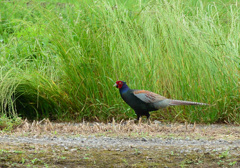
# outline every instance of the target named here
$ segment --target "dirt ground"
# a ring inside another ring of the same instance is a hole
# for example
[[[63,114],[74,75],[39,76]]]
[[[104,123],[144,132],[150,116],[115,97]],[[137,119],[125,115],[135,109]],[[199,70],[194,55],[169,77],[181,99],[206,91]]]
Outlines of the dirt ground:
[[[30,122],[26,121],[11,132],[0,131],[0,167],[240,167],[240,127],[233,125],[217,125],[179,124],[168,124],[155,121],[149,125],[145,123],[134,124],[134,121],[121,121],[119,124],[114,121],[111,123],[90,123],[86,122],[78,123],[53,123],[48,120],[43,120],[39,122]]]

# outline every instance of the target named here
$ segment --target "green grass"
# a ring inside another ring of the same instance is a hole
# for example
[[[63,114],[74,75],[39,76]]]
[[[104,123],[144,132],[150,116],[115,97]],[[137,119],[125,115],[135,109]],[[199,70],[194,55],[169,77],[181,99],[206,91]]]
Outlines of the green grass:
[[[8,132],[17,127],[21,125],[23,121],[22,120],[20,117],[16,117],[10,118],[5,115],[2,115],[0,118],[0,130],[3,131]]]
[[[221,122],[240,123],[239,83],[240,23],[240,4],[236,1],[186,1],[164,0],[142,1],[129,2],[121,0],[111,1],[104,0],[96,1],[73,1],[69,0],[55,1],[11,1],[0,1],[0,52],[1,56],[0,91],[1,113],[10,116],[19,116],[31,119],[40,119],[46,117],[56,120],[99,120],[106,121],[114,118],[118,120],[136,117],[134,113],[122,100],[117,89],[112,87],[116,80],[125,80],[131,88],[150,90],[169,98],[209,103],[211,106],[188,106],[174,107],[152,113],[152,118],[161,120],[174,121],[204,122],[208,123]]]

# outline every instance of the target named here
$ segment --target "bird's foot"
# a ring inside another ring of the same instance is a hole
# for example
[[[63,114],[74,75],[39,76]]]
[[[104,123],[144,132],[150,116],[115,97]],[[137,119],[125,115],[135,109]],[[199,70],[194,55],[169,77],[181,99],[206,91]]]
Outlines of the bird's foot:
[[[138,124],[139,122],[140,121],[136,119],[134,120],[133,120],[135,124]]]

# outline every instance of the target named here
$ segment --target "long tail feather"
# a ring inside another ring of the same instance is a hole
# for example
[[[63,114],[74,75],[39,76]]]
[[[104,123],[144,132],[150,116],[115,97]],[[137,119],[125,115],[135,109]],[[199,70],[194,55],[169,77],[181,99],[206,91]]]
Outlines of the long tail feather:
[[[188,101],[176,100],[171,100],[169,104],[170,106],[181,105],[208,105],[210,104],[195,102]]]

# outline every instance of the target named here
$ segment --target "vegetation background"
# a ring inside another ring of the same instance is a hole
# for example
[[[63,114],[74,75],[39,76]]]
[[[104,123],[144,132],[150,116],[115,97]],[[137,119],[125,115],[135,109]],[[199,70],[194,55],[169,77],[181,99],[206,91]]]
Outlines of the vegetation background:
[[[240,97],[239,93],[240,47],[240,3],[236,0],[187,0],[140,0],[136,1],[118,0],[52,0],[48,1],[34,0],[11,0],[0,2],[0,108],[2,116],[14,117],[18,116],[30,119],[50,118],[51,120],[66,121],[77,121],[88,120],[107,121],[114,118],[118,120],[131,118],[135,118],[135,114],[122,100],[117,89],[112,86],[116,80],[125,80],[131,88],[149,90],[160,94],[168,98],[209,103],[211,106],[189,106],[173,107],[152,113],[152,118],[167,121],[212,123],[217,122],[240,123]]]

